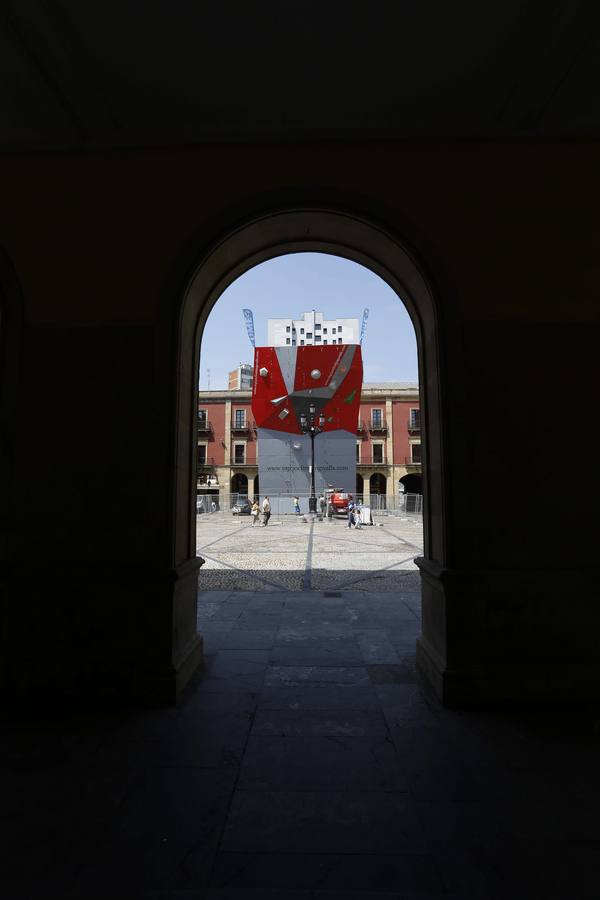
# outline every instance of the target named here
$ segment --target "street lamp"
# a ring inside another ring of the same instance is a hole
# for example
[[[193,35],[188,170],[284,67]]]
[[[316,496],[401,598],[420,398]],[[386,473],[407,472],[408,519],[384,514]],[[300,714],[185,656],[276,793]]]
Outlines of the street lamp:
[[[323,415],[316,416],[316,410],[314,404],[310,403],[307,414],[303,412],[300,416],[300,427],[303,434],[309,434],[311,441],[311,495],[309,499],[309,512],[316,513],[317,509],[317,500],[315,490],[315,456],[314,445],[315,437],[324,430],[325,418]]]

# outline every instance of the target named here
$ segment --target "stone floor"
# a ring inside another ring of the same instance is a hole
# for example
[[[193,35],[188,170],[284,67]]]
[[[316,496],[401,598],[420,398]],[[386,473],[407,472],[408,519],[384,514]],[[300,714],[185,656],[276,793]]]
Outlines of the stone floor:
[[[206,639],[206,667],[177,708],[59,719],[49,712],[46,725],[3,726],[1,804],[5,827],[1,844],[3,898],[122,898],[128,900],[254,900],[297,898],[496,900],[596,900],[600,894],[600,816],[598,812],[600,714],[592,712],[460,712],[444,710],[428,693],[415,672],[414,647],[419,628],[419,596],[415,592],[211,592],[199,596],[199,622]]]
[[[197,552],[207,561],[201,572],[201,584],[205,590],[257,590],[268,591],[335,590],[344,589],[374,591],[419,591],[418,571],[413,559],[423,553],[422,523],[420,519],[402,518],[390,515],[375,515],[373,526],[348,529],[346,518],[317,521],[307,517],[273,516],[267,527],[252,526],[248,517],[235,517],[228,513],[199,516],[197,522]]]

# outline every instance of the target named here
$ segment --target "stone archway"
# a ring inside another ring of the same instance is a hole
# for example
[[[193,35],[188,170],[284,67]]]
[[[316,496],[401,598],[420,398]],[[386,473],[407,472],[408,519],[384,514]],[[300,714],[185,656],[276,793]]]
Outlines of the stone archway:
[[[248,494],[248,478],[246,474],[239,472],[233,475],[231,479],[231,493],[237,495],[241,494],[247,496]]]
[[[387,504],[386,500],[387,486],[387,479],[385,475],[379,472],[375,472],[370,476],[369,483],[370,502],[372,507],[380,509],[385,509]]]
[[[17,402],[23,316],[23,299],[17,275],[11,260],[0,246],[0,429],[2,433],[0,444],[0,496],[4,499],[0,505],[0,567],[9,561],[13,539],[11,525],[16,508],[12,499],[13,493],[10,487],[14,477],[13,469],[18,459],[13,446],[14,436],[13,431],[16,406]]]
[[[359,473],[357,473],[356,478],[356,495],[362,498],[364,494],[364,481],[363,476]]]
[[[443,446],[440,381],[438,313],[432,290],[419,263],[400,240],[379,225],[345,211],[314,208],[301,208],[272,212],[245,223],[228,233],[203,256],[188,283],[180,311],[175,432],[174,436],[175,458],[173,564],[180,565],[195,557],[193,485],[195,481],[195,429],[196,389],[202,334],[208,315],[224,290],[243,273],[261,262],[287,253],[322,252],[344,257],[367,267],[390,285],[407,308],[415,329],[418,351],[422,417],[422,445],[424,472],[424,536],[426,557],[442,565],[446,562],[447,537],[445,523],[444,489],[441,475],[443,468]]]
[[[399,479],[399,483],[402,487],[401,490],[407,494],[422,494],[422,474],[412,473],[404,476]]]
[[[244,223],[227,233],[206,252],[189,281],[183,297],[178,326],[178,348],[174,448],[172,563],[179,570],[188,572],[186,585],[180,590],[179,599],[185,609],[183,614],[191,621],[196,602],[195,508],[194,493],[196,478],[196,394],[202,336],[207,318],[223,291],[242,274],[260,263],[281,255],[302,252],[322,252],[346,258],[366,267],[382,278],[395,292],[406,307],[415,329],[418,351],[422,436],[424,516],[424,557],[419,563],[432,576],[424,586],[435,600],[434,574],[446,566],[448,541],[445,510],[445,490],[442,477],[445,455],[442,425],[439,316],[433,292],[420,264],[399,238],[380,225],[349,212],[310,207],[271,212]]]

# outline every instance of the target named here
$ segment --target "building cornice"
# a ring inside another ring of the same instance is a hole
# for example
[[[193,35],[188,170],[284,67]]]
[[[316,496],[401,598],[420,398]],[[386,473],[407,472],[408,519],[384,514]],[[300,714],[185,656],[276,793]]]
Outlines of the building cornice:
[[[364,383],[361,390],[361,401],[390,399],[395,400],[419,400],[419,389],[418,384],[397,384],[391,383],[388,387],[384,383],[378,384]],[[249,390],[236,390],[220,389],[222,390],[198,391],[198,401],[211,402],[227,401],[245,403],[251,402],[253,393]]]
[[[202,401],[210,402],[227,401],[250,402],[252,398],[252,392],[248,390],[233,390],[223,389],[221,390],[198,391],[198,399]]]

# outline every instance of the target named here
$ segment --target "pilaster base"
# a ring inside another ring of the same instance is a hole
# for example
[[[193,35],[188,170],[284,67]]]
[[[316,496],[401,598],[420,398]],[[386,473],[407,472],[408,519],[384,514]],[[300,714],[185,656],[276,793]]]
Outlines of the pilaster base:
[[[202,559],[197,557],[172,570],[149,565],[39,565],[34,559],[25,567],[4,572],[5,601],[2,634],[1,688],[5,703],[16,707],[39,708],[113,706],[137,704],[162,705],[175,703],[194,672],[202,665],[203,643],[196,626],[197,582]]]
[[[495,572],[476,570],[465,572],[444,569],[430,561],[419,559],[423,591],[423,632],[417,644],[417,665],[441,701],[448,706],[488,705],[494,703],[587,703],[600,701],[600,661],[597,654],[600,638],[600,606],[595,574],[572,571],[548,572]]]

